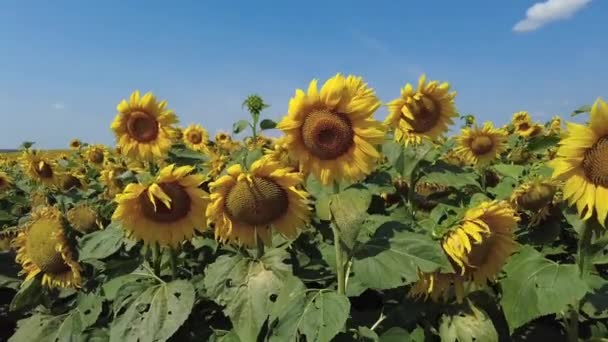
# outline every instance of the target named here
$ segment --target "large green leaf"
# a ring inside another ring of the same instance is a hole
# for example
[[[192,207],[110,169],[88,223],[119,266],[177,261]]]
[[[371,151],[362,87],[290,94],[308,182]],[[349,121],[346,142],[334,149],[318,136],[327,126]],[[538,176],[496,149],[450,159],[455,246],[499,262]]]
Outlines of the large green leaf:
[[[118,224],[113,223],[104,229],[85,235],[79,242],[80,251],[79,256],[79,260],[98,259],[103,259],[113,254],[120,249],[123,243],[123,238],[124,234],[123,231]]]
[[[225,306],[224,311],[231,320],[235,331],[242,341],[255,341],[270,312],[272,303],[271,297],[276,296],[283,285],[284,281],[291,273],[291,267],[283,263],[284,259],[288,258],[288,254],[282,249],[272,249],[267,251],[260,260],[247,259],[241,255],[222,255],[212,264],[208,266],[205,275],[205,285],[207,295],[219,304]]]
[[[387,289],[411,283],[418,279],[418,270],[425,272],[430,272],[441,270],[449,272],[453,270],[447,258],[440,247],[440,243],[428,236],[411,232],[397,230],[396,227],[403,227],[397,222],[386,222],[381,225],[370,239],[356,250],[353,261],[353,271],[359,280],[371,288],[380,289]]]
[[[501,281],[503,292],[501,303],[511,331],[538,317],[567,310],[568,306],[576,303],[588,292],[588,285],[580,278],[578,267],[572,264],[559,264],[547,259],[533,248],[529,246],[524,246],[519,253],[512,257],[505,267],[506,277]]]
[[[517,180],[521,175],[525,169],[525,167],[520,165],[510,164],[498,164],[493,166],[494,169],[500,174],[504,176],[510,177]]]
[[[491,320],[485,312],[471,305],[469,310],[465,311],[453,316],[443,315],[441,321],[439,329],[439,333],[442,342],[472,342],[476,341],[493,342],[498,342],[499,338],[498,334]]]
[[[45,295],[45,291],[43,289],[40,276],[38,276],[23,282],[19,290],[13,298],[10,304],[10,310],[15,311],[24,310],[28,308],[34,307],[39,304]]]
[[[340,233],[340,237],[346,246],[352,249],[357,238],[372,198],[372,194],[365,188],[349,188],[330,197],[330,207],[332,215]]]
[[[572,112],[571,115],[572,117],[585,113],[589,113],[591,110],[591,106],[589,105],[584,105],[580,107]]]
[[[262,130],[272,129],[276,128],[277,124],[275,121],[268,119],[263,119],[260,123],[259,125]]]
[[[185,280],[176,280],[169,283],[161,283],[149,287],[138,295],[134,295],[129,304],[124,306],[126,310],[121,314],[115,317],[110,330],[110,341],[167,341],[185,321],[190,314],[194,303],[195,291],[193,285]],[[120,312],[115,311],[115,315]]]
[[[561,137],[555,136],[538,136],[533,138],[529,141],[527,150],[531,152],[544,152],[549,148],[555,146],[559,141]]]
[[[250,125],[248,121],[246,120],[239,120],[233,124],[233,133],[237,134],[243,131]]]
[[[455,187],[457,188],[469,185],[480,187],[476,175],[472,173],[462,172],[457,173],[448,171],[441,172],[432,172],[428,174],[421,178],[421,181],[436,184],[447,186]]]
[[[283,285],[270,314],[269,323],[271,328],[269,341],[299,341],[301,335],[306,336],[306,342],[329,342],[344,327],[350,311],[350,303],[347,297],[332,291],[324,290],[308,290],[298,278],[292,277]]]

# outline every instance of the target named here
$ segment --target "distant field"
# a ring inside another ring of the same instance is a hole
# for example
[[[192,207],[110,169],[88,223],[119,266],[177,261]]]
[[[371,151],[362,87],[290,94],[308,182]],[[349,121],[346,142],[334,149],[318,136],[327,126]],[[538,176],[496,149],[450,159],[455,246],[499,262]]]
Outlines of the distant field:
[[[11,149],[0,149],[0,155],[14,155],[20,153],[20,151],[19,150]],[[50,150],[41,150],[42,153],[48,154],[52,154],[68,152],[70,151],[66,149],[52,149]]]

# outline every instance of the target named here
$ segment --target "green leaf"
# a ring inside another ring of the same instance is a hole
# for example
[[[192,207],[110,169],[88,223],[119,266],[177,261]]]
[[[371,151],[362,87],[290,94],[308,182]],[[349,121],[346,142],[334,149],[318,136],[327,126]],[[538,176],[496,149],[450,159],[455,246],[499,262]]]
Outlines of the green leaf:
[[[16,218],[13,216],[9,213],[5,211],[1,210],[0,211],[0,222],[9,222],[14,220]]]
[[[382,342],[420,342],[424,341],[424,332],[419,326],[411,333],[404,329],[399,327],[392,327],[385,332],[381,335],[379,341]]]
[[[421,178],[421,181],[437,184],[441,185],[454,187],[458,188],[469,185],[475,186],[479,188],[480,186],[477,180],[477,176],[472,173],[460,172],[462,173],[457,173],[446,171],[444,172],[432,172],[428,174]]]
[[[17,278],[10,277],[2,274],[0,274],[0,288],[9,288],[14,290],[18,290],[21,283],[21,280]]]
[[[263,156],[263,152],[262,149],[258,148],[255,149],[251,151],[248,151],[246,158],[246,167],[249,168],[250,168],[252,164]]]
[[[261,121],[259,125],[262,130],[272,129],[276,128],[277,124],[277,123],[272,120],[268,119],[265,119]]]
[[[442,342],[470,342],[477,341],[498,342],[499,339],[498,334],[491,320],[485,312],[471,305],[469,310],[453,316],[443,315],[441,321],[439,329],[439,333]]]
[[[398,222],[386,222],[379,227],[371,238],[355,252],[353,263],[353,269],[356,276],[370,288],[379,289],[388,289],[411,283],[418,279],[418,270],[425,272],[430,272],[441,270],[449,272],[453,270],[447,258],[441,248],[439,242],[426,235],[396,230],[401,226]]]
[[[233,124],[233,133],[236,134],[237,134],[243,131],[250,125],[248,121],[246,120],[239,120]]]
[[[74,310],[80,315],[80,320],[85,328],[86,327],[92,326],[97,320],[102,310],[102,299],[99,295],[92,293],[88,293],[79,292],[77,300],[77,306]]]
[[[319,219],[327,221],[331,221],[330,196],[324,193],[323,193],[316,199],[315,204],[315,210],[317,215]]]
[[[285,283],[281,290],[273,307],[269,318],[270,332],[270,341],[298,341],[301,335],[305,335],[308,342],[329,342],[344,327],[350,311],[350,303],[347,297],[332,291],[324,290],[308,290],[298,278],[290,277]]]
[[[110,328],[110,341],[167,341],[187,319],[193,307],[195,295],[194,285],[185,280],[176,280],[169,283],[162,283],[150,287],[134,298],[123,314],[115,318]]]
[[[525,168],[524,166],[511,164],[498,164],[493,166],[494,169],[500,174],[504,176],[510,177],[516,180],[519,179]]]
[[[35,306],[39,303],[45,294],[45,292],[43,289],[40,276],[37,276],[27,281],[23,282],[20,289],[15,295],[12,300],[10,304],[10,310],[15,311],[24,310]]]
[[[332,195],[330,199],[330,204],[331,213],[340,232],[340,236],[342,240],[349,249],[352,249],[360,231],[361,225],[365,218],[373,195],[366,188],[349,188],[339,193]]]
[[[180,159],[184,159],[190,161],[205,161],[209,158],[200,152],[191,150],[189,149],[172,149],[170,152],[171,157]]]
[[[506,277],[501,281],[503,292],[501,303],[511,331],[538,317],[567,310],[568,306],[578,302],[588,292],[588,286],[580,277],[577,265],[569,264],[559,264],[545,258],[531,246],[524,246],[519,253],[512,257],[505,267]]]
[[[560,140],[560,136],[538,136],[531,139],[528,144],[527,150],[531,152],[539,152],[544,151],[551,147],[555,146]]]
[[[80,249],[79,258],[80,260],[95,259],[103,259],[115,253],[122,246],[124,233],[122,229],[115,222],[104,229],[85,235],[79,242]]]
[[[31,341],[42,342],[81,341],[83,341],[82,334],[83,327],[78,324],[77,317],[74,317],[70,314],[55,316],[43,314],[35,314],[28,318],[18,321],[17,325],[17,329],[13,336],[12,335],[8,342],[27,342]]]
[[[571,114],[572,117],[585,113],[589,113],[590,112],[592,107],[589,105],[584,105],[573,111]]]
[[[207,267],[205,274],[205,287],[207,291],[207,295],[221,305],[225,306],[224,312],[231,320],[234,330],[242,341],[256,341],[259,333],[270,312],[272,303],[271,296],[278,294],[286,278],[291,275],[291,267],[281,262],[289,256],[283,249],[272,249],[267,251],[260,260],[254,260],[238,255],[231,256],[225,255],[220,256],[215,262]]]

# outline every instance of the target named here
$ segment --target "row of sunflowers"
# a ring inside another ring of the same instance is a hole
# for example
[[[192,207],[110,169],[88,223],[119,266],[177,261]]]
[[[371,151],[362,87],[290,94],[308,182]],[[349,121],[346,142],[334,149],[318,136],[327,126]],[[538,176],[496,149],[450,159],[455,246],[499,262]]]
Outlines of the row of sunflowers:
[[[382,122],[374,117],[383,102],[361,77],[336,74],[319,86],[316,79],[290,99],[287,114],[277,122],[260,116],[270,106],[255,94],[243,101],[251,119],[235,122],[230,133],[221,131],[212,138],[200,123],[181,128],[176,113],[151,93],[134,92],[119,103],[111,129],[117,138],[115,147],[71,141],[68,151],[45,153],[26,141],[18,154],[0,155],[0,311],[2,335],[10,341],[203,341],[514,341],[547,338],[568,341],[602,341],[608,336],[608,238],[605,233],[608,204],[608,105],[601,99],[572,113],[590,116],[587,124],[568,122],[564,131],[560,115],[545,123],[534,121],[527,111],[516,112],[502,128],[456,111],[456,94],[447,83],[420,77],[417,85],[407,84],[396,99],[386,103],[389,114]],[[448,136],[459,120],[460,130],[456,135]]]

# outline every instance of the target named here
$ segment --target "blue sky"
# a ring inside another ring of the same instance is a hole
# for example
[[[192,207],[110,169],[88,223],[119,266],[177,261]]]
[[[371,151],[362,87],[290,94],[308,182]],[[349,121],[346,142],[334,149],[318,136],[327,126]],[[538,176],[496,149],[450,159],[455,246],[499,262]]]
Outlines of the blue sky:
[[[24,140],[34,140],[40,148],[64,148],[73,136],[92,143],[114,144],[114,137],[109,126],[116,113],[116,104],[133,90],[150,91],[165,99],[178,114],[182,125],[201,122],[212,134],[221,129],[229,129],[233,122],[247,115],[241,107],[242,100],[250,93],[259,93],[272,106],[263,113],[267,118],[278,119],[286,112],[289,99],[297,88],[306,88],[312,78],[324,80],[338,72],[361,75],[385,102],[392,100],[406,82],[415,82],[423,71],[431,79],[448,80],[457,92],[456,105],[461,113],[473,113],[483,120],[505,123],[516,110],[527,110],[540,121],[557,114],[567,115],[580,105],[592,103],[597,97],[608,98],[608,70],[606,66],[608,27],[605,23],[608,2],[599,0],[550,0],[551,4],[528,11],[528,19],[515,30],[515,24],[526,19],[527,11],[536,1],[500,1],[475,0],[463,1],[246,1],[99,1],[28,1],[8,0],[0,3],[0,148],[15,148]],[[377,115],[380,120],[387,114],[383,107]]]

